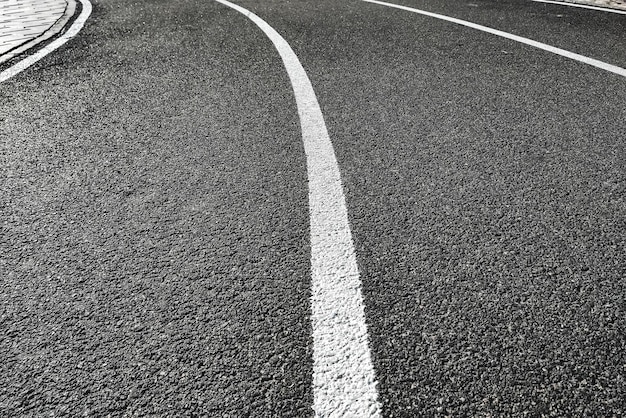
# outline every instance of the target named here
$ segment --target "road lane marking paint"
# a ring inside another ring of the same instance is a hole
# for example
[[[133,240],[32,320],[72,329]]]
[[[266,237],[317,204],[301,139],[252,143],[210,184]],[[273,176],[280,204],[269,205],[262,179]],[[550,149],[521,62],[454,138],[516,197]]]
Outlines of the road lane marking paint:
[[[525,44],[531,46],[599,68],[613,73],[622,76],[626,77],[626,69],[575,53],[523,37],[515,35],[495,29],[459,19],[396,4],[375,0],[361,0],[361,1],[399,9],[435,18],[465,26]]]
[[[313,379],[314,409],[316,417],[381,417],[381,406],[377,399],[376,380],[368,344],[361,285],[337,160],[312,85],[296,55],[286,41],[263,20],[249,11],[225,0],[215,0],[242,13],[260,27],[273,43],[282,58],[293,88],[300,120],[308,170],[311,248],[313,359]]]
[[[556,1],[550,0],[532,0],[532,1],[541,3],[545,3],[566,6],[589,9],[626,15],[626,11],[624,10],[613,9],[604,7],[599,7],[590,5]]]
[[[39,44],[53,37],[63,30],[68,21],[74,16],[76,7],[76,0],[65,0],[66,6],[61,16],[54,22],[41,34],[13,48],[4,54],[0,53],[0,65],[6,62]],[[12,26],[12,22],[8,23]]]
[[[64,44],[73,37],[81,30],[92,11],[92,6],[89,0],[79,0],[82,5],[82,10],[80,14],[67,31],[61,36],[32,55],[28,56],[0,73],[0,83],[14,76],[32,65]]]

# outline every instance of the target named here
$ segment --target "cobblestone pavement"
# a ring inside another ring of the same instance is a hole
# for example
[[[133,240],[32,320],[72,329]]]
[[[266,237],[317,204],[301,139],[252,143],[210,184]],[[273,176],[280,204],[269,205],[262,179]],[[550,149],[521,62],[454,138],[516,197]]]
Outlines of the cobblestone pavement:
[[[0,62],[11,57],[19,47],[38,38],[45,39],[48,31],[60,20],[64,18],[71,0],[0,0]]]

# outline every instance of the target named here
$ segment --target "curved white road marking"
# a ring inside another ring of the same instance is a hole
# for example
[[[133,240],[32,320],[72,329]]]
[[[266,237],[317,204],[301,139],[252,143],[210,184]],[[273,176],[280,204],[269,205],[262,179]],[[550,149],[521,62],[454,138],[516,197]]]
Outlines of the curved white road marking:
[[[565,2],[549,0],[531,0],[535,2],[552,4],[566,6],[595,10],[614,13],[626,15],[626,10],[613,9],[605,7],[600,7],[584,4],[578,4],[569,2]]]
[[[81,30],[92,11],[92,6],[89,0],[80,0],[82,7],[81,13],[68,30],[64,34],[35,53],[18,62],[0,73],[0,83],[14,76],[32,65],[64,44]]]
[[[360,281],[338,166],[333,148],[312,85],[296,55],[286,41],[263,20],[249,11],[225,0],[215,0],[234,9],[251,19],[271,40],[281,56],[292,84],[299,114],[308,170],[311,248],[313,357],[313,376],[314,410],[317,417],[380,417],[381,408],[377,398],[376,381],[369,348]]]
[[[3,54],[0,54],[0,65],[19,55],[33,47],[51,38],[61,32],[69,20],[74,16],[76,8],[76,0],[65,0],[66,6],[62,15],[54,22],[44,32],[37,36]],[[13,25],[11,21],[9,25]]]
[[[610,72],[621,76],[626,77],[626,69],[575,53],[526,38],[463,20],[447,16],[396,4],[375,0],[360,0],[362,1],[407,11],[439,19],[472,28],[515,41],[531,46],[584,63]]]

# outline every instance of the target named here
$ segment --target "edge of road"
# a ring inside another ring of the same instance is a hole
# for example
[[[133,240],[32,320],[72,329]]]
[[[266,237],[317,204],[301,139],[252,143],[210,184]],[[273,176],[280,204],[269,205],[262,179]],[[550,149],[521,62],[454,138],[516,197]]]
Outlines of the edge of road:
[[[57,32],[46,38],[47,43],[42,40],[26,49],[20,54],[4,62],[0,62],[0,83],[6,81],[32,65],[44,57],[63,45],[80,31],[91,14],[92,10],[92,5],[89,0],[67,0],[74,3],[73,14],[68,17],[63,24],[58,26],[55,24]]]
[[[77,0],[65,0],[66,4],[66,7],[63,14],[59,17],[55,23],[38,36],[30,39],[8,51],[0,57],[0,65],[4,64],[34,47],[52,38],[63,31],[68,25],[68,24],[76,14],[77,10]]]
[[[594,6],[609,9],[626,10],[626,0],[560,0],[566,3],[586,5]]]
[[[617,14],[626,14],[626,5],[624,8],[597,6],[587,3],[576,3],[572,1],[548,0],[530,0],[538,3],[550,4],[562,6],[579,8],[597,11],[606,12]]]

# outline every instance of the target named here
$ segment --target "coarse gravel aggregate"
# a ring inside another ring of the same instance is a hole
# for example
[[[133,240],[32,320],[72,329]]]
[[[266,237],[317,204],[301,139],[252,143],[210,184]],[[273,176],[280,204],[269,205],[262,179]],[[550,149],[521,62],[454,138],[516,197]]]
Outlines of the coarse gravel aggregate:
[[[298,118],[289,79],[273,46],[248,19],[211,1],[95,1],[93,15],[79,35],[56,52],[0,86],[0,360],[0,415],[10,417],[69,416],[312,416],[309,236],[306,164]],[[458,25],[358,1],[241,1],[236,2],[262,17],[289,42],[310,77],[338,158],[363,288],[370,345],[384,417],[443,416],[621,416],[626,414],[626,147],[625,143],[626,79],[568,59]],[[626,68],[625,16],[520,0],[402,0],[401,4],[476,22]]]
[[[93,15],[80,35],[56,53],[0,86],[0,131],[2,163],[0,298],[0,416],[9,417],[74,416],[267,416],[280,414],[307,416],[312,402],[309,306],[310,288],[306,170],[295,106],[287,77],[269,41],[260,40],[256,29],[211,1],[143,2],[94,2]]]
[[[455,25],[373,5],[325,3],[303,6],[300,19],[276,3],[250,8],[287,35],[311,76],[339,159],[363,284],[367,319],[384,416],[618,416],[624,413],[626,325],[624,180],[626,175],[623,121],[626,87],[624,79],[561,57]],[[559,18],[552,8],[517,2],[473,2],[474,7],[463,3],[410,1],[404,4],[477,22],[624,66],[624,51],[609,46],[622,40],[624,19],[570,8]],[[580,31],[597,34],[588,40],[579,35]]]

